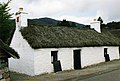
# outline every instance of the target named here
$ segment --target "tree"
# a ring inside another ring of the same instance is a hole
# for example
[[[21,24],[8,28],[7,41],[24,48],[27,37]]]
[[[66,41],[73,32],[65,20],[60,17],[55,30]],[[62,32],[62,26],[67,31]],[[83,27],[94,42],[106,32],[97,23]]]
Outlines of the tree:
[[[105,25],[109,28],[107,29],[120,29],[120,22],[117,22],[113,21],[108,23]]]
[[[57,23],[58,26],[65,26],[70,27],[70,25],[69,21],[66,21],[66,19],[62,19],[64,20]]]
[[[10,19],[12,15],[12,14],[9,13],[10,9],[11,10],[8,5],[10,5],[8,4],[12,1],[10,0],[7,1],[9,2],[3,3],[5,2],[1,3],[0,1],[0,39],[6,43],[8,44],[9,42],[10,34],[13,32],[11,30],[13,29],[12,22],[11,24],[11,19]]]
[[[77,27],[75,22],[71,22],[71,27]]]
[[[97,20],[98,22],[99,20],[102,25],[103,21],[101,17],[100,16]]]

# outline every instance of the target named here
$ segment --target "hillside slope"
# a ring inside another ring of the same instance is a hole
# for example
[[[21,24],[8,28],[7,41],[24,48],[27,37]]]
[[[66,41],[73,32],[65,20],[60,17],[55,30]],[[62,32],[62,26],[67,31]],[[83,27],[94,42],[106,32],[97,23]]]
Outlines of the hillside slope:
[[[44,18],[33,19],[29,19],[29,25],[33,25],[42,26],[57,26],[57,24],[59,21],[60,20],[56,20],[51,18],[44,17]],[[82,28],[86,25],[83,24],[80,24],[75,22],[76,26],[80,28]],[[72,21],[68,21],[71,23],[72,23]]]

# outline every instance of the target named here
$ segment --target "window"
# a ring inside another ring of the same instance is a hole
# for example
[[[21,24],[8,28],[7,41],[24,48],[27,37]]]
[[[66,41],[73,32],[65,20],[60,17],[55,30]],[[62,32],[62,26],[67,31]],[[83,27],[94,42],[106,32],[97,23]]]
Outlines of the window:
[[[109,48],[104,48],[104,55],[108,54],[107,53],[107,49]]]
[[[58,51],[51,51],[51,62],[55,62],[58,61],[58,54],[57,56]]]
[[[19,22],[19,17],[20,16],[16,17],[16,22]]]

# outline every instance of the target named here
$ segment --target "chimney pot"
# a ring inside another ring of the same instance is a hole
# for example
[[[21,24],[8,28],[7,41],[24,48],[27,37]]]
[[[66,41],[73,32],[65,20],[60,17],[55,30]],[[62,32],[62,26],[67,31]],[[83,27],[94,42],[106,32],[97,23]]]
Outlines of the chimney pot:
[[[23,7],[19,8],[19,12],[23,11],[23,8],[21,8]]]

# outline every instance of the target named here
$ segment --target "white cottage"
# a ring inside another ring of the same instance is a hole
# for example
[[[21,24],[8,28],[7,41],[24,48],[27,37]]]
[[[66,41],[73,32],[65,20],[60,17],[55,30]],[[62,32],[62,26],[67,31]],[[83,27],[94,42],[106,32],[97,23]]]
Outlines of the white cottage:
[[[27,74],[32,76],[41,74],[46,73],[56,72],[59,71],[75,69],[80,69],[86,66],[112,60],[117,59],[119,59],[119,47],[120,43],[117,38],[116,38],[108,32],[109,33],[99,33],[96,31],[91,29],[89,30],[81,30],[76,28],[64,27],[45,27],[31,26],[27,26],[27,21],[26,17],[22,18],[22,15],[22,14],[26,15],[24,14],[26,13],[21,13],[24,11],[19,11],[19,14],[18,12],[17,17],[20,17],[21,20],[18,19],[20,18],[16,18],[16,29],[10,45],[13,48],[19,53],[20,57],[20,59],[16,59],[16,60],[12,58],[9,59],[9,64],[10,70],[15,71],[21,73]],[[22,19],[25,21],[23,25],[22,23]]]

